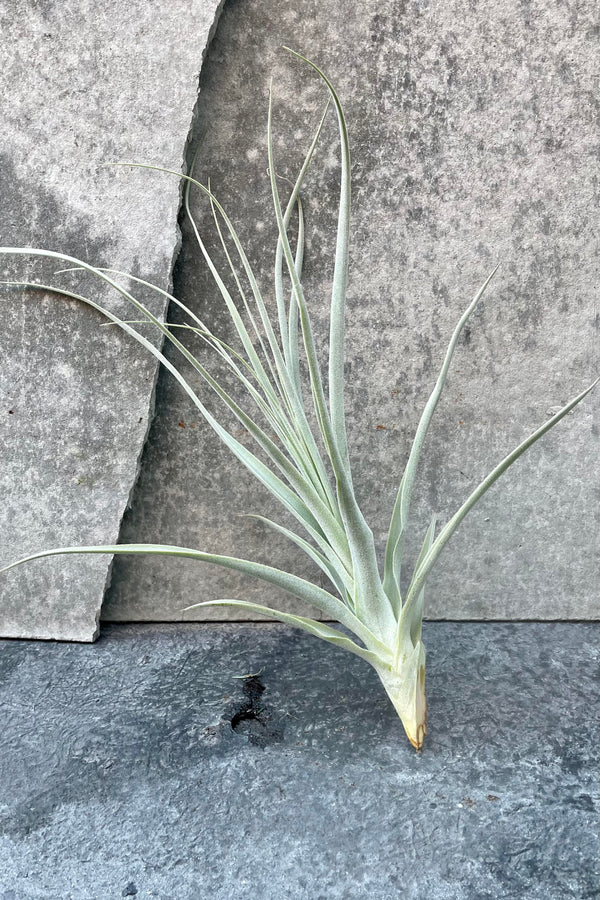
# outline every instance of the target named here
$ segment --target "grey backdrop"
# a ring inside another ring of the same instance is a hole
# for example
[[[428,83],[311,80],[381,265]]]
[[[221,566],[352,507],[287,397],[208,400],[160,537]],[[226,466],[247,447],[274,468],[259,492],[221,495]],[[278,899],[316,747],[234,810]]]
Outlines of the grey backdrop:
[[[268,293],[276,238],[266,168],[267,80],[274,75],[277,170],[282,179],[296,176],[326,97],[314,75],[280,48],[286,43],[315,59],[336,83],[347,113],[353,156],[354,213],[348,316],[348,400],[350,444],[360,498],[381,545],[412,435],[458,316],[497,261],[502,267],[462,340],[426,446],[415,498],[413,522],[419,542],[433,509],[445,520],[494,464],[598,373],[598,157],[599,16],[594,3],[397,2],[321,3],[305,0],[284,4],[230,0],[226,5],[201,76],[197,134],[206,131],[198,169],[232,215]],[[598,618],[598,395],[597,391],[512,469],[467,519],[442,557],[428,590],[426,614],[444,618]],[[175,543],[265,560],[315,577],[311,567],[287,545],[239,513],[259,512],[282,519],[267,496],[235,465],[168,375],[160,374],[156,413],[122,540]],[[270,589],[215,568],[189,562],[119,558],[103,614],[106,620],[181,619],[183,605],[204,599],[239,596],[299,608]],[[329,120],[304,194],[307,224],[306,292],[322,344],[326,337],[338,172],[335,123]],[[231,336],[220,301],[187,229],[174,283],[182,298]],[[210,249],[216,247],[207,204],[195,199],[194,208]]]

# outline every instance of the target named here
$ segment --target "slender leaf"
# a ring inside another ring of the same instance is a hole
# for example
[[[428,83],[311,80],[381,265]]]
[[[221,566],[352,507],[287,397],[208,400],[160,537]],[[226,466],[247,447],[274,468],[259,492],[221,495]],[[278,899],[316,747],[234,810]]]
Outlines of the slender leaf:
[[[493,469],[491,473],[484,479],[444,527],[416,571],[411,588],[407,596],[406,604],[412,599],[413,595],[419,592],[424,585],[430,571],[445,545],[470,510],[495,482],[518,458],[587,396],[600,379],[594,381],[591,385],[566,404],[562,409],[534,432]]]
[[[412,490],[422,447],[434,412],[441,395],[455,348],[461,332],[497,270],[496,266],[475,296],[456,326],[449,344],[442,367],[434,388],[428,400],[420,420],[411,449],[406,468],[400,484],[392,516],[386,548],[384,575],[384,587],[396,610],[398,609],[401,554],[402,539],[408,520]]]
[[[248,612],[277,619],[282,622],[293,626],[325,641],[348,651],[365,660],[374,666],[389,666],[389,660],[387,654],[381,655],[360,646],[336,629],[314,619],[287,613],[247,601],[232,599],[221,599],[219,600],[205,601],[185,608],[185,611],[203,607],[227,606],[241,608]]]
[[[396,631],[396,620],[389,601],[382,587],[377,566],[373,535],[360,510],[353,491],[349,469],[340,451],[326,405],[321,374],[303,292],[296,270],[284,223],[275,173],[272,136],[272,96],[270,92],[268,123],[268,154],[272,196],[286,263],[298,306],[317,419],[335,475],[339,505],[352,557],[355,585],[355,607],[358,617],[376,622],[379,635],[385,635]]]
[[[390,652],[363,622],[359,620],[339,599],[325,590],[297,576],[266,565],[246,560],[198,551],[194,549],[168,545],[140,544],[120,544],[114,545],[54,548],[56,549],[37,552],[0,569],[0,573],[33,560],[58,555],[93,554],[157,555],[186,558],[215,564],[254,577],[279,588],[314,606],[331,619],[335,619],[359,637],[369,649],[385,654]]]
[[[263,516],[249,513],[248,517],[262,522],[271,528],[289,539],[305,552],[321,569],[335,585],[344,602],[351,602],[351,596],[353,588],[353,580],[351,575],[338,557],[331,550],[330,553],[333,559],[327,557],[294,532],[275,522]]]
[[[290,48],[285,47],[290,53],[309,65],[317,74],[327,87],[335,106],[339,127],[341,155],[341,182],[330,320],[329,371],[329,406],[333,431],[342,459],[349,472],[349,464],[345,422],[344,397],[345,306],[348,276],[349,237],[351,203],[350,156],[347,128],[340,100],[331,82],[316,64]]]
[[[162,363],[178,382],[191,399],[204,417],[221,439],[237,457],[294,516],[299,519],[313,537],[324,534],[318,522],[305,504],[260,460],[226,430],[209,412],[177,368],[146,338],[109,311],[88,298],[54,286],[25,282],[19,282],[22,286],[55,292],[64,296],[81,301],[100,312],[134,338]],[[0,248],[0,252],[48,256],[80,263],[80,261],[49,251],[36,250],[32,248]],[[338,549],[342,557],[345,551],[345,537],[340,529],[339,533],[342,544]],[[127,293],[105,275],[101,277],[122,293]],[[99,271],[83,263],[84,268],[94,273]],[[336,546],[336,539],[334,534],[332,546]]]
[[[407,595],[411,599],[403,606],[398,622],[398,630],[396,642],[396,658],[397,660],[402,648],[407,646],[409,641],[412,647],[416,647],[421,640],[423,614],[425,585],[423,585],[418,593],[410,593],[410,587]],[[431,548],[434,540],[437,517],[434,513],[426,533],[415,567],[416,573]]]
[[[310,432],[303,408],[297,401],[291,380],[278,345],[269,317],[253,273],[245,253],[233,226],[225,211],[208,188],[189,176],[183,175],[179,172],[162,167],[132,162],[114,164],[147,169],[173,175],[180,179],[190,182],[195,185],[207,196],[211,199],[224,221],[238,253],[248,279],[263,322],[276,363],[284,394],[284,399],[293,413],[295,421],[305,425],[305,436],[314,442],[314,438]],[[218,287],[224,283],[207,255],[207,263],[214,274]]]
[[[320,136],[329,108],[329,101],[326,106],[315,135],[292,190],[283,218],[283,224],[286,231],[294,208],[298,205],[299,215],[299,227],[298,250],[295,261],[295,266],[298,278],[301,277],[303,253],[303,222],[300,193],[301,188]],[[277,306],[281,337],[285,360],[289,370],[293,369],[291,358],[291,339],[284,297],[282,272],[283,262],[283,243],[280,236],[277,241],[275,264],[275,276],[274,280]],[[290,307],[296,307],[294,292],[292,289]],[[299,380],[293,379],[296,389],[300,387]]]

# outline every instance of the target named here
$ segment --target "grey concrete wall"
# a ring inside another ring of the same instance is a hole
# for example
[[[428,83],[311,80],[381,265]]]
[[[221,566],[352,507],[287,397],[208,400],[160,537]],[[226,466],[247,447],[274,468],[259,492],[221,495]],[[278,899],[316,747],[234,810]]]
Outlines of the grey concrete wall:
[[[336,83],[347,112],[353,155],[354,213],[348,316],[348,402],[351,451],[358,491],[379,542],[383,542],[393,499],[417,422],[457,318],[497,260],[501,271],[461,342],[427,445],[415,495],[414,526],[419,542],[433,509],[445,520],[492,466],[599,372],[598,347],[598,25],[596,4],[493,2],[317,4],[304,0],[292,4],[227,3],[202,74],[197,131],[207,130],[198,170],[231,212],[269,296],[275,239],[266,168],[267,79],[274,75],[278,174],[294,178],[326,98],[314,76],[280,49],[286,43],[315,59]],[[514,466],[471,515],[443,555],[428,590],[427,615],[444,618],[596,618],[598,614],[598,392]],[[169,377],[160,377],[157,409],[132,510],[125,520],[122,539],[178,543],[274,562],[314,577],[310,567],[281,541],[238,513],[258,512],[279,517],[268,497],[239,470]],[[118,559],[104,615],[109,620],[179,619],[184,605],[203,599],[238,596],[299,608],[262,586],[198,563]],[[330,286],[338,170],[335,124],[328,123],[305,194],[308,239],[305,287],[322,344],[326,337],[325,305]],[[183,299],[231,336],[221,302],[187,232],[175,284]],[[210,248],[216,247],[207,206],[199,200],[194,207]],[[414,559],[416,539],[407,550]]]
[[[381,545],[410,441],[455,321],[475,289],[498,259],[503,264],[495,283],[462,342],[425,451],[415,498],[414,527],[419,539],[433,509],[446,519],[489,468],[551,412],[591,380],[598,369],[597,121],[598,23],[594,5],[444,4],[373,2],[324,8],[304,0],[288,5],[228,2],[201,79],[197,132],[207,130],[199,170],[233,214],[254,266],[269,294],[275,237],[266,170],[266,97],[269,76],[275,77],[278,173],[293,178],[319,116],[325,95],[314,77],[280,49],[287,43],[319,61],[339,88],[348,115],[353,153],[354,209],[348,320],[348,404],[351,449],[360,497]],[[197,75],[218,4],[178,2],[137,8],[69,2],[54,6],[22,1],[1,6],[4,42],[2,71],[2,243],[44,246],[132,270],[166,287],[177,242],[175,219],[179,196],[177,183],[147,173],[101,168],[110,159],[140,157],[180,168],[197,90]],[[14,292],[3,294],[2,369],[1,563],[43,546],[114,541],[134,482],[148,425],[156,367],[142,352],[74,303]],[[428,615],[467,618],[598,618],[598,397],[592,396],[512,470],[461,527],[430,581]],[[160,376],[157,417],[151,429],[131,512],[125,519],[120,539],[179,543],[263,559],[312,577],[319,577],[290,547],[238,513],[259,512],[280,518],[267,495],[239,470],[170,380]],[[93,638],[110,560],[89,558],[38,562],[4,577],[0,590],[0,632],[6,636]],[[104,610],[106,620],[180,619],[182,607],[199,599],[237,595],[299,608],[262,586],[210,567],[147,559],[118,560]],[[305,284],[321,344],[325,342],[338,176],[335,125],[329,122],[305,196],[308,236]],[[188,234],[175,276],[178,293],[229,336],[226,315]],[[55,267],[2,260],[3,277],[49,276]],[[198,201],[195,210],[212,250],[210,212]]]
[[[69,0],[58,4],[21,0],[6,0],[0,6],[2,44],[0,129],[2,144],[0,245],[44,247],[79,257],[94,265],[124,268],[167,288],[177,243],[178,180],[138,170],[105,168],[104,163],[133,159],[159,162],[181,171],[198,88],[198,73],[219,6],[218,0],[177,0],[131,4]],[[100,328],[102,317],[79,305],[53,296],[11,291],[0,294],[2,314],[0,392],[2,467],[0,473],[0,565],[39,549],[65,545],[115,542],[134,480],[149,421],[156,366],[132,341],[112,328]],[[110,564],[109,557],[62,558],[33,563],[0,578],[0,635],[7,636],[93,640]],[[60,264],[1,258],[2,278],[31,278],[78,284],[52,275]],[[127,307],[96,283],[83,282],[96,300],[123,314]],[[164,314],[163,300],[154,294],[147,299],[156,314]]]

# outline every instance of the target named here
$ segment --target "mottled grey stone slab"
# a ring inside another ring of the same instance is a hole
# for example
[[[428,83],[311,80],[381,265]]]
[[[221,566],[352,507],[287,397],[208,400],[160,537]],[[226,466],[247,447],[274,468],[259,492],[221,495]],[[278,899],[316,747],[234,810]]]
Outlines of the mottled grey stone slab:
[[[597,839],[599,821],[598,626],[590,624],[430,624],[424,630],[428,648],[429,732],[421,755],[412,750],[375,674],[366,663],[278,625],[110,626],[94,646],[7,641],[0,654],[0,702],[5,714],[0,755],[0,896],[5,900],[106,900],[124,896],[155,897],[161,900],[368,900],[485,900],[565,900],[597,897],[600,879]],[[254,681],[239,677],[259,672]]]
[[[593,2],[535,7],[518,2],[436,3],[318,4],[301,0],[291,6],[247,0],[225,9],[203,73],[198,128],[207,130],[198,169],[230,212],[270,298],[275,238],[266,164],[267,80],[274,75],[277,170],[283,192],[298,170],[326,98],[314,75],[280,49],[286,43],[315,59],[335,82],[347,112],[353,155],[354,210],[348,317],[348,392],[350,443],[358,492],[382,549],[393,500],[414,431],[457,319],[496,261],[502,263],[495,282],[462,339],[427,443],[414,499],[414,534],[406,553],[413,560],[433,510],[445,521],[493,466],[600,372],[598,215],[597,12]],[[598,390],[503,477],[463,525],[440,560],[429,587],[426,614],[435,618],[597,618],[599,589],[598,476],[599,463]],[[314,577],[315,573],[290,547],[238,513],[253,512],[279,517],[275,505],[240,472],[167,375],[159,386],[158,417],[152,429],[133,509],[124,526],[123,539],[178,543],[275,562]],[[178,619],[182,607],[195,600],[235,596],[291,604],[268,588],[209,567],[137,558],[117,562],[106,619]],[[305,292],[323,345],[326,337],[325,307],[330,288],[338,179],[335,123],[330,120],[304,193],[307,230]],[[177,284],[180,295],[231,338],[221,303],[187,233]],[[207,205],[198,200],[194,207],[210,249],[220,259]]]
[[[82,2],[42,3],[31,0],[11,0],[0,5],[3,45],[0,71],[2,158],[0,245],[44,247],[78,257],[94,265],[122,268],[167,288],[179,238],[176,220],[180,193],[177,179],[138,170],[103,166],[114,161],[139,160],[181,170],[197,94],[199,71],[220,4],[218,0],[163,0],[157,3]],[[150,404],[157,368],[153,359],[114,328],[99,328],[102,318],[87,308],[51,296],[11,292],[0,297],[2,307],[0,397],[2,468],[0,472],[0,565],[51,546],[115,542],[137,470],[151,412]],[[93,640],[110,562],[109,557],[46,560],[2,577],[0,584],[0,634],[10,636]],[[52,274],[61,264],[1,258],[2,277],[30,278],[82,285]],[[131,318],[127,305],[94,283],[85,282],[92,298]],[[146,298],[156,315],[164,315],[164,300],[155,294]]]

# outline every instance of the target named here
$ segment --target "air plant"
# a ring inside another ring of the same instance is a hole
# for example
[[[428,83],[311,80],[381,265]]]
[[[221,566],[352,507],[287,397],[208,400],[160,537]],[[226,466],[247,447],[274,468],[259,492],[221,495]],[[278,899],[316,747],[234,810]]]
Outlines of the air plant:
[[[461,332],[493,276],[492,272],[467,308],[454,330],[437,380],[421,417],[391,515],[382,573],[379,569],[373,535],[355,497],[346,435],[344,401],[344,339],[350,217],[350,153],[345,119],[335,88],[315,64],[294,53],[312,68],[328,88],[329,101],[285,208],[280,198],[273,155],[272,124],[272,91],[269,98],[268,131],[269,173],[278,232],[274,277],[276,316],[270,313],[232,223],[210,189],[192,177],[155,166],[143,165],[185,179],[184,205],[200,249],[234,324],[241,345],[236,350],[213,333],[198,315],[166,291],[121,271],[96,267],[62,253],[32,248],[0,248],[1,253],[47,257],[92,274],[124,297],[143,318],[125,321],[87,297],[52,285],[11,282],[77,299],[98,311],[154,355],[177,380],[206,421],[244,467],[260,481],[302,527],[306,537],[264,517],[258,518],[302,549],[330,581],[330,591],[290,573],[259,563],[176,546],[145,544],[60,548],[38,552],[3,569],[45,556],[80,553],[149,554],[189,558],[212,563],[261,579],[312,605],[327,621],[287,613],[241,599],[210,600],[187,607],[233,606],[282,621],[356,655],[373,665],[415,748],[421,749],[426,732],[425,649],[421,638],[425,582],[444,547],[468,512],[511,464],[576,406],[594,386],[585,389],[542,425],[491,471],[437,534],[435,516],[427,529],[406,594],[401,596],[400,575],[414,481],[421,452]],[[330,317],[327,393],[302,285],[304,219],[300,192],[331,102],[338,118],[341,152],[341,181]],[[261,449],[261,460],[213,415],[180,371],[137,327],[149,323],[156,327],[214,392]],[[228,264],[241,299],[241,313],[209,254],[190,212],[189,197],[192,184],[208,198]],[[248,404],[242,406],[180,339],[188,329],[202,339],[243,387]],[[124,278],[145,288],[152,288],[183,310],[189,322],[181,327],[163,323],[124,286]],[[297,238],[294,253],[288,233],[293,212],[297,212]],[[301,355],[308,369],[307,379],[301,377]],[[309,402],[313,404],[315,425],[310,424]],[[242,271],[250,291],[244,291]]]

